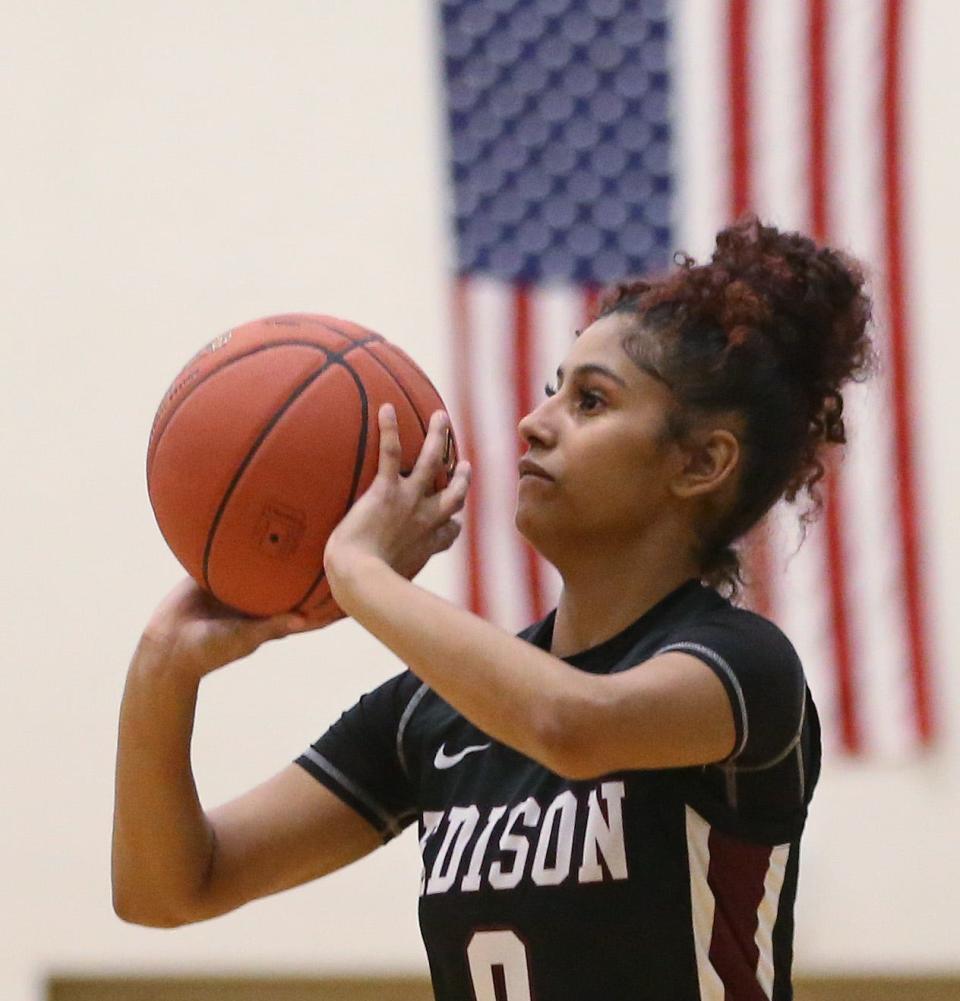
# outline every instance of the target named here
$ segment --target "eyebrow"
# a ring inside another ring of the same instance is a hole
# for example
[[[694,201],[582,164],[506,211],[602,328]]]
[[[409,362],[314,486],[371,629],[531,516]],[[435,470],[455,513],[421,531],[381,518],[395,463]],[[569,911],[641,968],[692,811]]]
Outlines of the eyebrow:
[[[577,366],[573,371],[573,376],[577,376],[587,374],[597,374],[605,376],[609,378],[624,388],[628,388],[626,381],[610,369],[605,366],[595,363],[587,363]],[[561,366],[557,368],[556,373],[558,380],[562,382],[564,378],[564,368]]]

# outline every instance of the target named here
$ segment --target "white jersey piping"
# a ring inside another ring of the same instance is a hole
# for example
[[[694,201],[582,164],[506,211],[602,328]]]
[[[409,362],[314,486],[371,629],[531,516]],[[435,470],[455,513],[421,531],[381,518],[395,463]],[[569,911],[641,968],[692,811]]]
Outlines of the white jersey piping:
[[[397,835],[402,831],[398,822],[399,818],[392,817],[364,790],[358,786],[311,746],[303,752],[303,756],[307,758],[332,778],[359,801],[365,805],[381,822],[385,830],[393,836]]]
[[[403,739],[406,728],[416,708],[430,689],[423,682],[410,699],[401,715],[398,725],[396,737],[396,752],[399,763],[405,775],[410,778],[403,746]]]

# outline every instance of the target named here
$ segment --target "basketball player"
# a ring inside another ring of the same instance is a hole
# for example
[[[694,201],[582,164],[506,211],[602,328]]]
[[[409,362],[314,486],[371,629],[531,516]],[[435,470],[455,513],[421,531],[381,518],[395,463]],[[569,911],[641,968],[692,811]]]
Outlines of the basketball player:
[[[401,477],[396,419],[388,405],[379,411],[380,459],[378,478],[337,527],[325,551],[325,567],[334,597],[343,610],[398,654],[410,669],[364,697],[295,761],[266,783],[206,813],[193,783],[188,753],[201,677],[271,639],[322,625],[291,614],[257,621],[235,616],[187,581],[154,612],[131,663],[121,711],[113,856],[114,907],[125,920],[162,927],[200,921],[336,870],[417,823],[424,862],[419,915],[438,1001],[750,1001],[790,999],[793,917],[801,836],[821,763],[818,722],[801,664],[788,638],[769,620],[732,604],[739,578],[735,543],[779,499],[808,491],[814,515],[824,446],[845,441],[840,386],[869,369],[868,304],[856,263],[829,249],[748,218],[720,233],[711,263],[686,260],[663,280],[618,285],[602,300],[598,318],[574,341],[542,403],[518,425],[526,445],[515,512],[518,529],[559,571],[564,585],[556,610],[515,637],[418,587],[408,579],[456,539],[471,471],[464,461],[440,494],[430,487],[440,463],[447,417],[435,414],[414,472]]]

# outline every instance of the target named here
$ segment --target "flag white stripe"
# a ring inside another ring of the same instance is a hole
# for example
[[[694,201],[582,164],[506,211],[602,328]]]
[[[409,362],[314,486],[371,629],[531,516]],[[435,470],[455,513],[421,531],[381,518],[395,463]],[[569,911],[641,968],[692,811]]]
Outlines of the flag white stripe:
[[[806,0],[780,0],[774,3],[755,3],[750,7],[752,36],[757,41],[751,48],[751,93],[753,97],[754,153],[752,163],[755,208],[763,219],[789,229],[805,228],[808,223],[807,178],[807,97],[805,47],[796,43],[806,35]]]
[[[775,974],[772,937],[779,909],[779,902],[783,886],[790,847],[789,843],[773,847],[764,881],[764,890],[757,914],[757,929],[755,935],[755,943],[758,949],[757,979],[768,999],[772,999]]]
[[[673,78],[676,134],[675,173],[679,196],[675,208],[677,247],[699,258],[710,255],[716,231],[725,223],[728,215],[728,143],[721,96],[725,91],[726,68],[723,41],[725,35],[724,4],[711,0],[676,0],[676,29],[672,41],[676,72]]]
[[[751,7],[751,92],[753,99],[754,148],[753,169],[755,204],[761,217],[789,230],[809,228],[808,139],[809,121],[808,73],[806,60],[807,0],[783,0],[777,3],[754,3]],[[795,645],[825,718],[834,720],[828,591],[824,584],[826,553],[822,523],[811,527],[801,548],[798,506],[780,502],[768,517],[771,567],[769,583],[773,615]]]
[[[777,621],[795,647],[802,664],[825,730],[824,743],[829,744],[837,727],[832,658],[829,645],[830,625],[823,571],[826,560],[823,532],[819,525],[809,527],[805,540],[798,550],[801,531],[796,507],[782,503],[776,507],[772,521],[773,535],[776,540],[775,572],[781,575],[781,592],[785,597],[777,611]]]
[[[543,387],[546,382],[555,383],[557,369],[575,341],[575,332],[582,327],[581,293],[578,288],[567,284],[551,283],[536,288],[534,298],[534,312],[539,348],[533,373],[532,397],[538,403],[543,397]]]
[[[526,583],[526,569],[514,524],[517,454],[511,329],[514,325],[512,288],[494,280],[478,277],[471,280],[468,307],[471,333],[471,346],[468,373],[473,382],[475,405],[476,448],[481,458],[480,472],[484,479],[482,512],[485,522],[482,536],[485,541],[483,578],[490,619],[515,632],[530,622],[530,612]]]
[[[866,753],[883,756],[903,754],[914,735],[910,718],[909,663],[905,615],[899,588],[898,538],[899,532],[892,479],[894,430],[891,409],[887,403],[891,373],[885,367],[872,382],[845,390],[848,436],[846,479],[850,509],[855,515],[849,519],[851,595],[854,599],[851,621],[859,669],[870,673],[858,687]],[[830,65],[836,79],[845,80],[831,104],[832,139],[836,153],[835,174],[838,188],[836,227],[844,246],[868,261],[882,261],[881,213],[877,210],[881,192],[881,150],[879,129],[882,7],[871,0],[856,0],[832,6],[836,27]],[[875,324],[874,336],[886,356],[886,322]],[[881,296],[875,296],[876,320],[885,320]]]
[[[865,198],[874,205],[873,215],[879,220],[879,173],[873,169],[878,145],[876,122],[879,96],[877,86],[878,37],[863,21],[857,0],[852,4],[828,6],[830,29],[828,37],[827,64],[831,82],[844,81],[843,87],[832,87],[828,119],[832,192],[829,236],[832,243],[874,261],[878,246],[862,212]],[[843,496],[846,511],[844,543],[848,557],[849,632],[852,649],[857,718],[863,738],[870,742],[872,726],[864,714],[864,695],[876,678],[865,642],[871,641],[862,628],[864,617],[864,585],[879,569],[874,562],[877,498],[871,496],[878,486],[873,475],[880,455],[871,455],[868,443],[878,434],[886,438],[882,412],[871,415],[862,409],[866,392],[872,391],[877,383],[870,386],[849,386],[844,390],[845,420],[848,443],[844,447],[842,470]],[[870,664],[870,685],[863,684],[863,664]]]
[[[575,331],[582,328],[582,294],[578,288],[564,283],[551,283],[535,288],[532,293],[531,311],[536,347],[531,366],[531,399],[535,407],[545,398],[544,387],[545,383],[556,384],[556,370],[563,362],[575,340]],[[542,557],[538,557],[540,573],[542,605],[545,611],[556,607],[562,583],[556,569]]]

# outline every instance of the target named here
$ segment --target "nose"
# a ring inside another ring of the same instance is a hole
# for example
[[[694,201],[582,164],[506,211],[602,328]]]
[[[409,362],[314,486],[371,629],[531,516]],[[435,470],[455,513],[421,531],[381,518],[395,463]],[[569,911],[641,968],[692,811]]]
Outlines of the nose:
[[[550,398],[544,400],[536,407],[519,421],[517,428],[519,435],[531,451],[536,446],[545,449],[552,448],[556,440],[556,435],[550,415]]]

